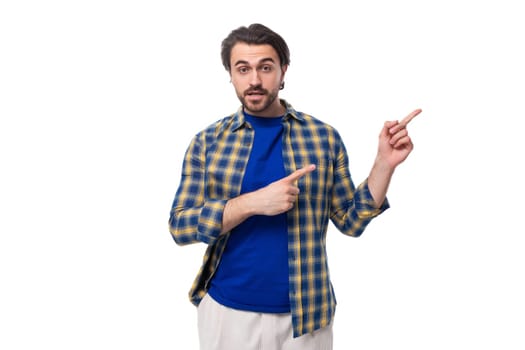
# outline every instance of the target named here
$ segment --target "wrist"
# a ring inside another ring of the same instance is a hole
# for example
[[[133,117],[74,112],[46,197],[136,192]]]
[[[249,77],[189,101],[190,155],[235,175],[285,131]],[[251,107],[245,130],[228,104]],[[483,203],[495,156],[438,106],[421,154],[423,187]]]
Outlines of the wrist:
[[[256,206],[254,205],[257,201],[253,196],[254,192],[250,192],[241,195],[233,199],[235,210],[239,212],[242,217],[247,218],[254,215],[258,214]]]
[[[391,175],[393,174],[395,170],[395,166],[394,166],[389,162],[385,159],[379,155],[375,159],[373,167],[376,171],[386,175]]]

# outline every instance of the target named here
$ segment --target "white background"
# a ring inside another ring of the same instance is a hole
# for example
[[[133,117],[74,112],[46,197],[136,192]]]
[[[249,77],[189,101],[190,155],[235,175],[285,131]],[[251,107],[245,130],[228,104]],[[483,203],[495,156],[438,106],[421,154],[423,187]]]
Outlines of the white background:
[[[346,238],[330,226],[328,246],[332,277],[339,303],[335,324],[335,349],[525,349],[523,182],[523,149],[521,123],[525,116],[524,17],[518,1],[300,1],[72,1],[5,1],[0,4],[0,285],[0,349],[197,349],[196,313],[186,296],[201,261],[204,245],[177,247],[168,232],[169,209],[178,184],[183,154],[193,134],[215,120],[235,111],[239,104],[220,61],[220,42],[232,29],[255,22],[266,24],[284,37],[290,48],[292,61],[281,96],[298,108],[338,127],[347,145],[354,182],[359,183],[367,176],[375,154],[378,133],[385,119],[400,119],[417,107],[424,111],[409,125],[416,149],[395,174],[389,194],[392,208],[370,225],[361,239]]]

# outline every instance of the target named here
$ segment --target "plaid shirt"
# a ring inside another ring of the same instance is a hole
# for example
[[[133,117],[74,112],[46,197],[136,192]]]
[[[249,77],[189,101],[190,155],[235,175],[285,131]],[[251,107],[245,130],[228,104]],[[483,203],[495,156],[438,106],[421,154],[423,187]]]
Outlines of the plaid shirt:
[[[300,192],[295,206],[287,212],[288,239],[289,292],[294,335],[296,337],[323,327],[330,323],[334,314],[336,302],[327,264],[326,237],[329,219],[343,234],[358,237],[372,219],[388,208],[387,200],[380,209],[375,208],[373,199],[369,191],[367,180],[355,188],[349,173],[347,153],[340,136],[334,128],[309,115],[296,111],[286,101],[282,100],[287,109],[283,121],[283,159],[287,175],[309,164],[315,164],[318,168],[298,181]],[[209,283],[216,270],[230,233],[221,235],[222,215],[226,201],[239,195],[255,132],[244,118],[242,107],[236,113],[214,123],[196,135],[187,150],[183,164],[181,181],[174,200],[169,222],[170,231],[176,243],[182,245],[198,242],[208,243],[201,268],[189,293],[190,301],[197,306],[208,290]]]

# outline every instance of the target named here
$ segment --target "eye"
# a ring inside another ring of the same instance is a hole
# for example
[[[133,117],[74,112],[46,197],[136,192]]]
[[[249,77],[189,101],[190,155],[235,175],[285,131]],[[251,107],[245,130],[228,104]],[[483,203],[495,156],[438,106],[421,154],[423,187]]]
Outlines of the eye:
[[[237,68],[237,71],[242,74],[244,74],[248,72],[249,70],[249,68],[245,66],[241,66]]]
[[[271,65],[263,65],[261,68],[262,71],[265,72],[271,72],[273,68]]]

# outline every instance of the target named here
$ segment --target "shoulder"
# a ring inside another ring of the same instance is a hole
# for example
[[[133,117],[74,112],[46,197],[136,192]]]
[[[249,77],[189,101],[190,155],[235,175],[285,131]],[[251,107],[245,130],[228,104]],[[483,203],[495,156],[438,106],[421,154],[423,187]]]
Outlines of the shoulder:
[[[237,114],[234,114],[227,116],[217,120],[215,122],[211,123],[199,131],[195,136],[195,138],[204,141],[204,140],[215,139],[226,133],[230,133],[234,131],[238,118]]]
[[[294,126],[299,129],[314,136],[325,137],[332,143],[336,143],[341,142],[341,137],[338,131],[334,126],[329,123],[325,122],[325,121],[305,112],[295,111]]]
[[[298,127],[302,126],[307,129],[318,130],[324,132],[333,133],[337,134],[337,129],[330,124],[316,117],[311,114],[307,113],[294,109],[290,103],[285,100],[281,100],[282,104],[286,107],[286,114],[291,118],[289,119],[294,120]]]

